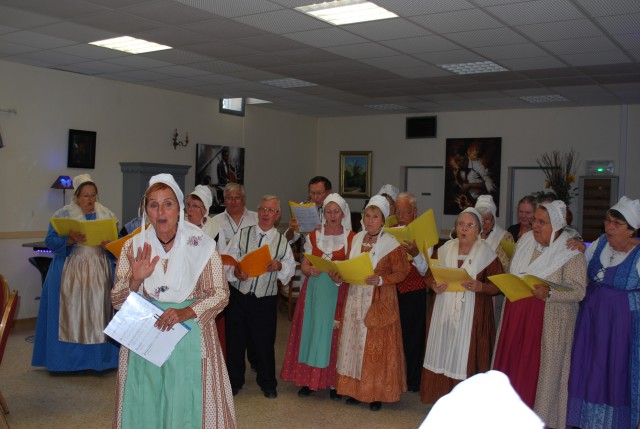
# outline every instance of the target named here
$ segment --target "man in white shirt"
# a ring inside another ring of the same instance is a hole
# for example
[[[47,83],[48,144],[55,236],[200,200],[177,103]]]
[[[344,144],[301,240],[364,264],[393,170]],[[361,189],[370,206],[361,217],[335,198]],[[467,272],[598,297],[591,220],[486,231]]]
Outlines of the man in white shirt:
[[[272,399],[277,397],[277,381],[275,371],[275,348],[278,292],[277,281],[288,283],[295,271],[296,263],[287,240],[274,226],[281,216],[280,201],[275,195],[263,195],[258,208],[259,216],[257,225],[242,228],[234,237],[227,248],[227,253],[238,260],[261,247],[268,244],[272,260],[266,265],[266,273],[250,279],[247,273],[240,271],[238,267],[230,267],[226,269],[231,291],[229,303],[226,309],[227,364],[233,395],[237,394],[245,383],[245,352],[249,346],[255,356],[257,376],[256,380],[266,398]]]
[[[226,242],[220,242],[218,248],[220,253],[226,253],[227,247],[230,242],[238,232],[242,228],[258,224],[258,213],[246,209],[246,203],[245,190],[243,185],[236,183],[228,183],[224,189],[224,200],[226,208],[224,212],[214,216],[211,220],[215,226],[222,231]]]

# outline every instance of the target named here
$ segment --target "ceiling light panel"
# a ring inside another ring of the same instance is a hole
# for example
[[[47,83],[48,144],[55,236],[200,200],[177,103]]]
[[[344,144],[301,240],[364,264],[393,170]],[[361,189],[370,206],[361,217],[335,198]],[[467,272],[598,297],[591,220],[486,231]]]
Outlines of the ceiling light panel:
[[[285,78],[281,79],[265,80],[260,82],[260,83],[281,88],[296,88],[301,87],[316,86],[316,84],[309,82],[293,78]]]
[[[439,64],[438,66],[453,73],[461,75],[483,73],[504,72],[509,70],[491,61],[483,61],[481,62],[464,63],[452,64]]]
[[[298,7],[294,9],[334,25],[343,25],[361,22],[366,22],[399,17],[396,14],[365,0],[339,0],[335,1]]]
[[[141,39],[137,39],[129,36],[120,37],[109,39],[92,42],[89,44],[134,54],[138,54],[163,50],[172,49],[172,47],[158,44]]]
[[[568,102],[569,100],[561,95],[553,94],[543,95],[528,96],[518,97],[522,100],[532,104],[539,103],[547,103],[564,102]]]

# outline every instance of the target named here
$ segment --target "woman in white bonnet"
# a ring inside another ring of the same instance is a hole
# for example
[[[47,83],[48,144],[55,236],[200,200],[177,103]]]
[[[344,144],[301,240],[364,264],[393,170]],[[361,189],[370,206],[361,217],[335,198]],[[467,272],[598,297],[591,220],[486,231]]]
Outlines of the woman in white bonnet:
[[[360,401],[369,402],[370,411],[379,411],[383,402],[397,402],[406,390],[406,374],[396,289],[396,284],[405,279],[409,272],[410,268],[405,252],[393,236],[383,231],[385,220],[389,215],[389,205],[386,198],[381,195],[376,195],[369,200],[364,212],[364,230],[354,236],[349,258],[355,258],[364,253],[369,255],[375,273],[367,277],[362,285],[350,285],[344,311],[338,350],[337,375],[337,393],[349,396],[346,403],[350,405],[358,405]]]
[[[339,324],[341,320],[348,284],[341,281],[334,282],[335,274],[323,272],[314,267],[307,258],[302,258],[301,269],[306,277],[301,289],[296,306],[280,378],[284,381],[292,381],[297,386],[301,386],[297,396],[306,397],[320,389],[330,389],[330,398],[336,400],[341,399],[335,389],[335,385]],[[326,197],[323,203],[323,221],[321,229],[311,232],[304,243],[304,253],[334,261],[338,261],[347,259],[354,234],[351,228],[351,219],[349,207],[344,199],[336,192]]]
[[[178,322],[186,325],[191,329],[179,342],[166,362],[158,367],[122,346],[120,354],[113,428],[198,428],[236,428],[236,421],[231,388],[214,321],[216,316],[228,303],[229,291],[220,256],[215,249],[215,242],[197,227],[184,220],[183,194],[171,174],[159,174],[151,178],[146,192],[141,232],[125,243],[118,261],[112,299],[115,307],[119,309],[130,294],[137,293],[164,310],[154,325],[161,331],[171,330]],[[147,216],[150,226],[145,227]]]
[[[637,231],[640,226],[640,201],[624,197],[606,213],[604,220],[604,233],[584,252],[588,263],[588,284],[586,297],[581,304],[577,319],[569,382],[568,425],[582,428],[627,429],[636,428],[640,423],[640,324],[640,246],[638,242]]]
[[[493,368],[505,373],[524,402],[538,414],[549,428],[566,428],[567,390],[573,334],[579,303],[584,298],[586,283],[586,266],[584,257],[580,252],[565,248],[570,235],[562,229],[566,226],[566,204],[559,200],[538,205],[534,213],[533,230],[521,236],[511,263],[510,272],[516,276],[533,275],[548,281],[568,286],[571,290],[559,291],[550,289],[547,285],[536,284],[531,297],[512,302],[506,300],[499,329]]]
[[[113,281],[113,261],[101,246],[85,246],[86,236],[72,231],[68,236],[59,236],[50,223],[45,243],[55,255],[44,283],[38,316],[32,366],[43,366],[50,371],[108,370],[117,367],[118,345],[106,337],[102,332],[114,314],[109,297]],[[99,191],[89,174],[81,174],[73,178],[74,195],[73,201],[56,212],[52,218],[69,218],[81,221],[115,218],[114,213],[97,201]]]

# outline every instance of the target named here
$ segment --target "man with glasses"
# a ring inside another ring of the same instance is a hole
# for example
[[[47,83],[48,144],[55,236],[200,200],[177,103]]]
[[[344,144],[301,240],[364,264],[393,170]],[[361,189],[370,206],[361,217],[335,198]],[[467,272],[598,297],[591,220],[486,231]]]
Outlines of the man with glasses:
[[[275,195],[263,195],[258,208],[258,224],[243,228],[234,236],[227,249],[227,253],[237,260],[263,246],[268,245],[272,259],[266,266],[266,273],[250,278],[246,272],[241,272],[238,267],[230,267],[226,269],[228,279],[231,283],[229,304],[226,309],[227,326],[227,366],[233,394],[236,395],[245,383],[245,352],[249,347],[255,356],[255,360],[257,376],[256,380],[266,398],[272,399],[277,397],[277,383],[275,369],[275,348],[278,292],[277,281],[287,284],[295,272],[295,261],[290,247],[286,238],[274,228],[281,215],[280,201]]]
[[[222,231],[226,242],[219,243],[219,249],[220,253],[225,253],[228,245],[240,229],[258,224],[258,216],[257,212],[246,210],[245,189],[243,185],[236,183],[228,183],[224,189],[224,193],[225,211],[213,217],[212,222],[214,229]]]
[[[303,203],[308,203],[313,202],[318,210],[318,218],[321,223],[322,215],[322,209],[324,201],[328,195],[332,193],[332,186],[330,180],[323,176],[316,176],[311,178],[308,185],[309,200],[308,200]],[[292,218],[289,223],[288,229],[286,230],[285,235],[291,244],[295,243],[301,235],[294,230],[297,226],[297,221]]]
[[[401,244],[405,252],[412,257],[410,272],[404,280],[396,285],[397,289],[399,310],[407,375],[407,387],[410,392],[419,392],[421,379],[424,356],[426,332],[426,320],[427,292],[424,277],[428,268],[424,250],[418,248],[415,241],[405,241]],[[395,203],[396,207],[396,216],[398,220],[398,227],[404,227],[416,219],[418,212],[415,195],[407,192],[398,193]],[[431,253],[434,249],[430,248],[427,252]]]

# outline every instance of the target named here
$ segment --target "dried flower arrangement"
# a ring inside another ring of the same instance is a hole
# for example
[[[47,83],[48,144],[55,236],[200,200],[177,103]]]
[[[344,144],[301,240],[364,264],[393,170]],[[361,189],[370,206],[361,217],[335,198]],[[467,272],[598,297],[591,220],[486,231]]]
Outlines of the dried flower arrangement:
[[[546,177],[546,188],[553,190],[557,197],[568,205],[570,205],[572,198],[577,196],[577,187],[572,187],[572,184],[576,182],[576,171],[578,160],[578,154],[572,148],[569,152],[563,153],[556,151],[549,153],[545,153],[536,160],[538,164],[542,169]]]

